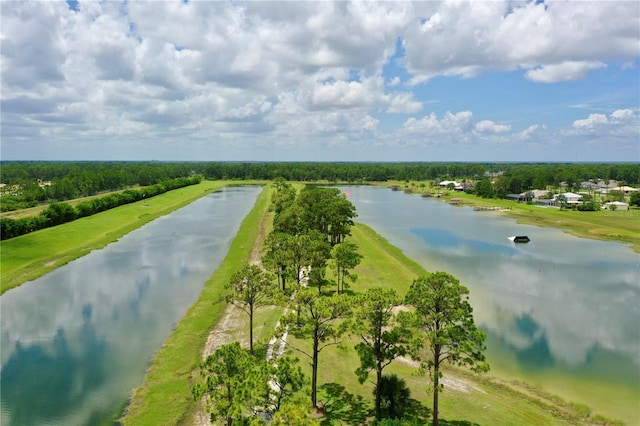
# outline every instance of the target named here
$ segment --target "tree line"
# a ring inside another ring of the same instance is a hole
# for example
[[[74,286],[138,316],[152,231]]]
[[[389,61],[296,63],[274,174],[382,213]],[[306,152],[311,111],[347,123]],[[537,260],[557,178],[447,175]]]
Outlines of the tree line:
[[[196,173],[189,163],[166,163],[102,162],[2,162],[0,169],[0,182],[7,185],[0,199],[0,207],[2,211],[9,211],[36,206],[40,203],[61,201],[139,186],[149,186],[179,178],[193,177]]]
[[[71,198],[93,195],[101,192],[122,189],[137,185],[148,186],[170,179],[200,174],[210,180],[230,179],[235,180],[272,180],[280,176],[288,181],[317,181],[362,183],[394,180],[403,181],[411,180],[416,181],[453,179],[477,181],[486,177],[500,175],[496,187],[497,194],[520,193],[532,188],[544,188],[565,182],[571,187],[584,180],[595,179],[622,181],[629,185],[640,185],[640,163],[470,163],[410,162],[406,163],[310,162],[5,162],[0,163],[0,183],[19,188],[19,193],[11,197],[3,196],[0,205],[3,209],[19,204],[21,208],[47,201],[63,201]],[[50,186],[39,186],[38,181],[51,182]]]
[[[410,393],[401,377],[384,374],[384,369],[400,356],[410,356],[421,361],[423,370],[429,371],[429,383],[433,390],[432,424],[438,425],[438,395],[442,388],[442,365],[447,362],[468,367],[475,371],[488,371],[483,353],[486,335],[475,327],[467,289],[454,277],[442,271],[416,278],[403,299],[394,289],[372,288],[364,292],[349,290],[358,281],[354,270],[362,259],[357,246],[347,239],[356,214],[355,208],[338,189],[308,186],[299,192],[282,178],[273,182],[274,227],[263,245],[262,267],[247,264],[234,274],[227,285],[227,301],[241,308],[249,317],[249,348],[243,349],[238,342],[223,345],[200,365],[201,379],[192,386],[195,400],[204,399],[212,420],[231,425],[261,425],[268,419],[274,425],[317,425],[309,411],[323,412],[318,397],[318,379],[321,372],[320,355],[351,338],[358,340],[354,348],[361,360],[354,373],[361,384],[371,379],[375,418],[378,424],[413,424],[406,411]],[[311,368],[311,379],[305,378],[296,358],[289,356],[267,359],[257,356],[253,340],[253,318],[256,308],[266,305],[282,305],[287,307],[275,334],[283,340],[287,334],[295,336],[302,346],[286,341],[290,349],[309,361]],[[310,383],[308,395],[301,395],[305,383]],[[326,278],[327,267],[333,271],[331,280]]]
[[[10,218],[0,218],[0,239],[4,240],[26,234],[34,231],[69,222],[79,218],[85,217],[123,205],[150,198],[168,191],[200,183],[201,179],[198,175],[190,178],[182,178],[167,180],[157,184],[137,190],[133,189],[126,190],[121,193],[114,193],[87,201],[80,202],[75,207],[63,202],[52,203],[44,210],[35,216],[14,219]]]

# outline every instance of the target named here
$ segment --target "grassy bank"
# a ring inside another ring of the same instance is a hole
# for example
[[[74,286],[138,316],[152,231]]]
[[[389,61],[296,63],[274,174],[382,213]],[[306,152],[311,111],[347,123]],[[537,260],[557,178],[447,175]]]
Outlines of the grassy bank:
[[[442,196],[436,199],[440,201],[448,202],[454,197],[462,200],[459,206],[471,207],[475,206],[488,207],[500,207],[505,209],[498,214],[515,219],[520,223],[532,225],[557,228],[576,236],[585,238],[626,243],[630,244],[635,252],[640,252],[640,209],[635,208],[625,211],[616,211],[602,210],[591,212],[576,211],[569,209],[548,208],[502,199],[487,199],[464,193],[446,190],[441,190]],[[418,196],[428,189],[415,182],[405,183],[394,183],[403,189],[407,188],[413,191],[413,196]],[[390,182],[381,186],[392,186]]]
[[[616,423],[594,414],[585,405],[573,404],[524,383],[501,379],[490,375],[477,375],[462,369],[448,368],[445,374],[445,390],[440,398],[440,410],[442,418],[450,424],[505,425],[540,424],[570,425],[581,424],[612,424]],[[329,420],[336,424],[371,418],[373,405],[372,384],[367,382],[362,385],[358,383],[355,373],[359,360],[353,347],[358,341],[352,337],[337,348],[324,351],[321,355],[320,383],[325,385],[320,399],[329,405]],[[356,268],[358,280],[350,289],[355,292],[363,292],[372,287],[393,288],[403,298],[414,278],[427,272],[366,225],[358,224],[352,229],[350,240],[357,244],[364,257],[361,264]],[[432,394],[428,390],[428,377],[418,375],[416,365],[410,360],[396,360],[387,368],[386,373],[395,373],[404,378],[416,401],[412,410],[413,415],[426,423],[429,418]],[[311,370],[304,359],[301,364],[309,377]],[[309,343],[291,340],[292,343],[304,346]]]
[[[219,267],[208,280],[199,298],[180,321],[171,335],[158,352],[149,368],[143,385],[133,393],[130,403],[122,420],[123,424],[138,425],[160,425],[193,424],[193,417],[200,406],[193,401],[190,389],[192,375],[201,359],[201,355],[209,332],[221,318],[226,304],[220,299],[224,294],[224,287],[232,274],[249,261],[256,239],[261,234],[260,229],[270,203],[270,188],[265,188],[259,196],[256,204],[242,223],[227,255]]]
[[[0,245],[0,289],[2,293],[27,281],[32,280],[93,250],[101,248],[156,218],[167,214],[229,184],[224,181],[204,181],[199,184],[174,190],[146,200],[122,206],[68,223],[45,229],[4,241]]]

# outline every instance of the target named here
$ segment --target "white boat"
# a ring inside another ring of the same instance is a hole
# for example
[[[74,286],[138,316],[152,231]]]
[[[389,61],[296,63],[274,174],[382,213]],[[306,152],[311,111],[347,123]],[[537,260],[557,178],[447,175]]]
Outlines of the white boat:
[[[521,236],[512,236],[508,237],[508,239],[515,243],[528,243],[530,240],[528,236],[524,235],[519,235]]]

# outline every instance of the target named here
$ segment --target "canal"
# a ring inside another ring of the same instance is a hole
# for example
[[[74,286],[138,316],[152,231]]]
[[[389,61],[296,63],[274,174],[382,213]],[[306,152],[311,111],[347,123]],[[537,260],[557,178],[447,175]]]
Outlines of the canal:
[[[232,187],[206,196],[183,208],[153,221],[100,250],[92,252],[38,279],[11,290],[0,297],[1,414],[0,423],[4,425],[94,425],[107,422],[123,408],[132,390],[141,384],[147,366],[174,326],[198,297],[206,280],[222,261],[243,219],[251,209],[261,189],[257,187]]]
[[[367,224],[429,271],[446,271],[457,277],[469,289],[476,322],[487,334],[487,353],[493,374],[534,384],[569,401],[585,404],[607,417],[622,419],[628,424],[640,425],[640,256],[624,244],[576,238],[557,229],[522,225],[495,212],[474,212],[472,208],[455,206],[435,200],[378,187],[351,186],[342,188],[357,208],[357,221]],[[532,241],[527,244],[515,244],[507,239],[514,235],[528,235]]]

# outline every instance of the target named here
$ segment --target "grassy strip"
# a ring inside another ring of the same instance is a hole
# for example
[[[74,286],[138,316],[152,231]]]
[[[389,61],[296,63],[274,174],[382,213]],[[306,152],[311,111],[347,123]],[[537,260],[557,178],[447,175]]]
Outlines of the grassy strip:
[[[122,206],[68,223],[0,242],[0,294],[27,281],[32,280],[54,269],[82,256],[95,249],[101,248],[158,217],[182,207],[207,194],[220,189],[229,183],[224,181],[204,181],[199,184],[174,190],[146,200]]]
[[[6,218],[17,219],[36,215],[49,207],[49,203],[44,203],[36,206],[12,211],[0,212],[0,218]],[[113,194],[118,194],[130,189],[139,190],[146,187],[137,186],[133,186],[125,189],[105,192],[89,196],[60,201],[60,202],[68,204],[75,207],[78,204],[82,202],[104,197]]]
[[[224,293],[224,287],[232,274],[249,261],[252,249],[260,232],[262,221],[269,206],[270,190],[265,188],[251,211],[242,223],[227,255],[219,267],[208,280],[199,298],[180,321],[175,330],[156,355],[148,371],[143,385],[134,391],[130,403],[122,420],[123,424],[140,425],[158,425],[191,424],[199,405],[194,402],[190,391],[192,375],[201,360],[201,355],[209,332],[222,317],[225,306],[221,299]]]
[[[500,207],[507,209],[499,214],[515,219],[520,223],[546,227],[554,227],[576,236],[586,238],[627,243],[631,244],[634,251],[640,252],[640,209],[635,208],[625,211],[617,211],[601,210],[593,212],[584,212],[568,209],[548,208],[502,199],[486,199],[470,194],[445,190],[441,190],[442,196],[436,199],[442,201],[449,202],[451,198],[463,199],[462,206]],[[428,189],[413,182],[398,184],[402,189],[406,186],[417,196]]]

